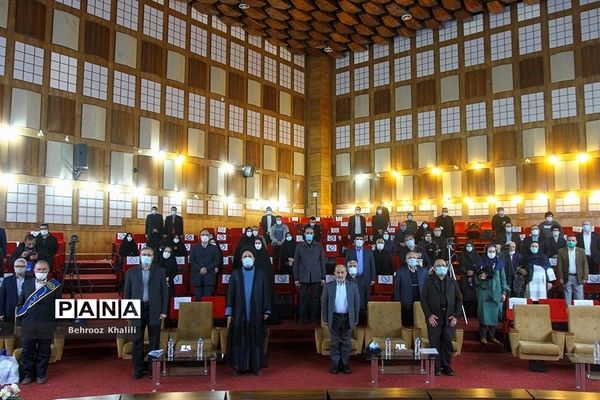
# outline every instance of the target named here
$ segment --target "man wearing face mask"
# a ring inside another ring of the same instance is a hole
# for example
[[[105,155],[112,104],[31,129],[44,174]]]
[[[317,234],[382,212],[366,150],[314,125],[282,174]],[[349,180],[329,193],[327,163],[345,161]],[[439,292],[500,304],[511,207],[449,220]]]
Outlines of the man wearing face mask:
[[[360,298],[355,282],[346,279],[347,271],[344,265],[339,264],[335,266],[334,274],[336,279],[325,285],[321,299],[322,307],[322,320],[327,325],[331,338],[330,349],[331,373],[335,375],[338,371],[342,371],[347,374],[351,373],[349,364],[351,349],[351,337],[353,328],[358,324],[359,318]]]
[[[406,257],[409,252],[413,252],[417,253],[418,259],[423,261],[419,262],[425,267],[430,268],[432,265],[431,261],[427,254],[425,250],[419,246],[417,246],[414,238],[412,234],[405,235],[405,246],[401,246],[398,252],[400,260],[400,266],[406,266]]]
[[[409,252],[406,256],[406,266],[399,267],[396,274],[394,296],[394,301],[399,301],[402,306],[402,325],[408,327],[414,326],[414,316],[413,303],[420,300],[420,293],[428,277],[428,268],[419,266],[418,257],[417,253],[413,252]]]
[[[203,296],[213,296],[216,283],[216,276],[220,262],[219,250],[214,246],[209,244],[210,234],[207,229],[203,229],[200,234],[200,244],[196,245],[192,248],[190,253],[191,275],[191,283],[195,288],[195,293],[196,301],[200,301]]]
[[[531,226],[531,235],[527,237],[522,241],[521,246],[521,254],[526,258],[530,257],[532,254],[530,250],[532,243],[537,243],[539,248],[540,246],[543,254],[545,244],[542,236],[541,236],[539,227],[536,225]]]
[[[404,222],[406,223],[407,229],[407,233],[409,234],[413,234],[413,235],[417,232],[418,228],[417,222],[414,219],[414,218],[413,214],[409,212],[407,215],[407,219]]]
[[[563,248],[558,251],[556,274],[557,280],[562,281],[565,301],[567,306],[571,305],[572,300],[580,300],[584,299],[583,285],[587,283],[589,272],[589,268],[584,249],[577,247],[577,240],[575,235],[569,235],[567,238],[567,247]]]
[[[169,236],[170,235],[177,235],[182,236],[184,232],[184,225],[183,218],[177,214],[177,207],[173,206],[171,209],[171,214],[165,218],[164,229],[164,233]]]
[[[376,240],[382,237],[384,232],[386,232],[389,224],[389,220],[383,215],[383,206],[378,206],[376,210],[376,214],[372,217],[373,239]]]
[[[353,241],[355,240],[356,236],[361,236],[366,235],[366,221],[365,217],[361,215],[361,208],[356,206],[355,211],[355,215],[349,218],[348,225],[349,238]]]
[[[262,375],[261,369],[266,366],[265,340],[267,333],[265,322],[271,312],[269,284],[252,248],[244,248],[241,255],[242,267],[233,271],[230,277],[227,295],[227,306],[225,311],[228,327],[228,340],[227,345],[229,362],[233,370],[234,375],[237,376],[244,372],[251,372],[256,375]]]
[[[527,267],[523,265],[523,259],[520,253],[516,252],[516,244],[513,242],[507,242],[506,245],[507,248],[503,254],[503,259],[505,263],[506,278],[511,297],[525,298],[525,288],[530,279]]]
[[[316,217],[311,215],[310,219],[309,224],[305,225],[304,228],[305,230],[307,227],[311,227],[314,231],[314,239],[315,241],[320,243],[321,242],[322,234],[321,226],[320,225],[316,223]]]
[[[442,236],[446,238],[454,238],[455,234],[455,225],[453,217],[449,215],[447,207],[443,207],[442,214],[437,217],[435,222],[435,226],[442,228]]]
[[[164,229],[163,220],[163,216],[158,213],[158,208],[154,205],[151,209],[151,213],[147,215],[145,223],[145,232],[148,243],[150,247],[156,248],[160,242]],[[169,232],[168,237],[172,236]]]
[[[2,331],[2,336],[6,336],[6,340],[10,340],[10,344],[14,344],[14,340],[13,336],[14,332],[15,308],[18,302],[19,296],[22,291],[22,286],[25,280],[31,279],[31,276],[26,276],[25,272],[27,263],[25,259],[19,257],[14,264],[14,274],[4,278],[0,287],[0,322],[4,323]],[[14,346],[11,346],[7,349],[11,354],[14,349]]]
[[[552,212],[548,210],[545,214],[545,220],[541,222],[538,226],[541,235],[545,238],[552,237],[552,228],[557,225],[562,235],[562,228],[559,222],[555,220]]]
[[[357,273],[355,278],[361,300],[360,318],[361,322],[365,320],[366,304],[368,303],[370,296],[371,286],[375,284],[376,271],[374,258],[372,250],[364,248],[364,241],[363,236],[357,235],[355,239],[355,248],[346,250],[345,261],[347,265],[350,260],[353,260],[357,262]]]
[[[141,301],[141,318],[132,320],[132,324],[137,328],[134,335],[132,356],[133,366],[133,379],[137,380],[143,376],[144,368],[144,336],[147,327],[149,342],[149,350],[158,350],[160,343],[160,322],[167,317],[169,302],[168,288],[164,269],[154,267],[154,249],[145,246],[140,253],[140,265],[130,269],[126,275],[123,299],[136,299]]]
[[[271,238],[269,237],[270,233],[270,228],[275,225],[276,221],[272,214],[272,207],[266,207],[266,214],[261,217],[260,226],[264,236],[266,244],[270,244]],[[257,236],[258,234],[258,227],[257,229]]]
[[[326,267],[326,258],[321,244],[314,241],[314,230],[311,228],[306,228],[304,234],[304,242],[297,245],[293,259],[293,275],[296,286],[300,288],[300,297],[299,318],[302,323],[309,323],[311,319],[314,324],[320,324],[320,311],[319,302],[320,288],[325,285]]]
[[[49,231],[49,225],[43,222],[40,226],[40,231],[36,238],[36,245],[38,252],[38,260],[44,260],[48,262],[51,271],[53,271],[53,265],[54,257],[58,250],[58,242],[55,236],[51,235]]]
[[[10,263],[14,265],[14,262],[19,258],[24,258],[27,263],[27,267],[26,272],[31,275],[33,274],[33,267],[38,260],[39,256],[36,243],[36,238],[31,234],[27,234],[24,239],[16,248],[12,253]]]
[[[452,348],[452,342],[455,332],[457,321],[461,313],[462,303],[461,293],[455,280],[448,276],[448,269],[444,260],[439,259],[434,262],[434,274],[429,277],[424,284],[420,294],[420,300],[422,309],[426,318],[429,342],[431,347],[435,347],[439,354],[436,358],[435,365],[435,374],[439,375],[442,373],[449,376],[453,376],[454,372],[451,366]]]
[[[503,207],[498,207],[497,212],[492,218],[491,224],[494,231],[497,237],[504,235],[505,231],[505,226],[511,223],[511,218],[505,214],[505,211]]]
[[[545,239],[543,249],[544,253],[550,258],[554,258],[557,256],[559,249],[566,247],[567,244],[565,239],[561,233],[558,225],[554,225],[552,229],[552,236]]]
[[[577,246],[584,249],[587,259],[590,274],[599,274],[600,256],[600,237],[593,231],[593,227],[588,219],[582,222],[582,232],[576,235],[577,242]]]
[[[412,234],[408,232],[408,230],[407,223],[404,221],[399,223],[399,227],[398,231],[394,234],[393,242],[395,251],[390,253],[393,255],[400,251],[400,248],[407,245],[405,243],[407,234],[412,236]],[[389,232],[388,235],[389,237]]]
[[[509,288],[506,282],[505,267],[503,259],[497,255],[497,247],[493,244],[488,244],[484,255],[478,260],[476,274],[478,312],[480,341],[483,344],[490,342],[497,344],[501,343],[495,337],[496,329],[501,313],[503,303],[506,299],[509,292]]]
[[[57,324],[55,317],[55,300],[62,298],[62,285],[56,279],[48,280],[49,266],[45,260],[37,261],[34,268],[35,279],[29,279],[23,283],[16,311],[17,321],[21,326],[21,339],[23,346],[23,363],[24,375],[23,384],[30,384],[34,378],[39,385],[45,383],[47,370],[51,352],[51,344]]]
[[[511,222],[506,222],[503,227],[500,233],[496,232],[494,243],[499,244],[504,246],[509,242],[513,242],[517,246],[517,250],[521,248],[521,241],[520,236],[517,232],[513,232],[513,227]]]
[[[373,252],[375,264],[376,275],[391,275],[394,273],[392,256],[385,248],[385,243],[384,239],[379,238],[376,242],[376,247]]]
[[[276,221],[275,224],[270,227],[269,235],[271,239],[272,250],[273,258],[273,265],[279,265],[279,260],[280,250],[281,246],[285,240],[285,237],[289,231],[288,225],[283,224],[281,215],[279,215],[275,217]]]

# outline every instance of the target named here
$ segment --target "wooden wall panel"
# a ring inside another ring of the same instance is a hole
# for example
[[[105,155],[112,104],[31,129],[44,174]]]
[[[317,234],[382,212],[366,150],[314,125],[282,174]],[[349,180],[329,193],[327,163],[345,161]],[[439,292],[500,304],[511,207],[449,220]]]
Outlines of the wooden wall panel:
[[[230,174],[226,177],[227,179],[227,195],[235,197],[244,197],[245,193],[245,180],[241,173],[234,173]]]
[[[288,174],[292,174],[293,166],[293,154],[291,150],[282,148],[279,148],[278,153],[279,153],[278,158],[278,172]]]
[[[81,179],[94,182],[104,182],[106,179],[106,166],[105,149],[97,147],[92,146],[88,146],[88,167],[90,168],[81,175]]]
[[[416,178],[418,182],[418,187],[419,191],[418,193],[418,197],[428,199],[437,199],[441,194],[440,183],[440,179],[438,175],[427,173],[418,175]]]
[[[600,159],[596,158],[588,160],[587,167],[587,185],[586,189],[591,190],[596,190],[600,189]]]
[[[161,146],[161,150],[168,152],[183,153],[187,153],[187,134],[185,134],[185,130],[184,126],[170,122],[165,122],[162,129],[161,134],[161,138],[160,142]]]
[[[188,85],[195,88],[206,90],[207,88],[207,65],[203,61],[189,57],[188,62]]]
[[[375,91],[373,96],[374,112],[376,115],[379,114],[389,113],[391,110],[391,96],[389,88],[385,88]]]
[[[90,21],[85,21],[85,28],[84,52],[89,55],[94,55],[102,58],[109,61],[109,55],[111,39],[111,33],[109,28],[103,25]]]
[[[540,86],[544,84],[544,73],[543,56],[538,56],[540,57],[529,58],[521,61],[519,66],[520,76],[520,87],[523,89],[531,87]]]
[[[298,120],[302,123],[304,123],[305,111],[305,101],[303,97],[298,96],[294,95],[293,97],[292,95],[292,117],[297,120]]]
[[[575,153],[578,152],[578,127],[577,123],[565,123],[567,124],[554,125],[552,128],[552,132],[553,154]]]
[[[205,166],[193,163],[184,163],[182,172],[183,176],[183,187],[185,187],[187,192],[194,193],[206,193],[207,189],[207,167]]]
[[[436,101],[436,83],[435,78],[431,80],[423,81],[417,83],[416,98],[416,106],[419,107],[435,105]]]
[[[40,175],[39,162],[40,139],[30,137],[20,136],[15,140],[10,140],[8,143],[8,153],[10,156],[7,160],[7,168],[9,173],[21,174],[33,176],[37,176]]]
[[[223,161],[228,161],[228,138],[224,135],[212,132],[209,132],[208,137],[208,158],[212,160]]]
[[[261,143],[249,140],[246,140],[245,143],[246,146],[245,151],[245,159],[247,164],[255,167],[256,168],[262,168],[262,147]]]
[[[348,204],[354,202],[354,192],[353,181],[349,181],[336,181],[335,186],[336,194],[335,192],[336,203],[341,204]]]
[[[371,150],[357,150],[354,154],[354,160],[352,164],[353,168],[352,167],[353,173],[357,174],[370,173],[372,169],[371,166]]]
[[[75,131],[76,115],[76,101],[70,99],[58,96],[48,95],[47,118],[47,130],[50,132],[54,132],[71,135],[74,135]]]
[[[465,97],[468,99],[476,97],[481,97],[486,95],[487,75],[487,70],[483,69],[481,70],[477,70],[471,71],[465,74],[464,84],[465,88]]]
[[[396,179],[393,177],[381,177],[373,180],[373,191],[376,195],[378,200],[384,202],[391,201],[393,200],[396,184]]]
[[[164,50],[160,45],[142,40],[141,53],[141,71],[154,74],[160,77],[164,76]]]
[[[452,139],[448,139],[441,141],[440,150],[441,148],[441,159],[440,161],[441,165],[455,165],[460,166],[462,163],[462,139],[458,138],[454,138]]]
[[[263,100],[262,104],[265,109],[276,112],[278,111],[278,92],[276,88],[272,86],[268,85],[263,85],[263,90],[262,94],[263,96]]]
[[[468,170],[466,174],[467,176],[467,191],[470,196],[490,196],[490,169],[484,168],[485,169],[473,170]]]
[[[352,113],[352,103],[350,97],[346,97],[344,98],[340,98],[336,99],[335,110],[336,122],[341,122],[346,121],[351,119]]]
[[[300,180],[293,180],[292,183],[292,189],[293,191],[292,196],[292,200],[294,204],[304,204],[305,200],[304,181]]]
[[[548,191],[548,187],[546,171],[544,163],[539,163],[535,164],[523,164],[523,191],[526,193],[543,193]]]
[[[111,143],[128,146],[134,146],[134,142],[136,137],[135,126],[136,116],[132,113],[116,109],[112,110],[111,125]]]
[[[262,175],[262,198],[269,199],[278,199],[277,182],[277,177],[273,175]]]
[[[493,152],[494,161],[512,160],[516,158],[516,136],[515,132],[508,131],[510,132],[505,132],[495,133],[493,136]]]
[[[392,160],[395,160],[395,169],[400,170],[404,170],[413,169],[415,166],[415,152],[413,144],[403,144],[395,147],[395,155]]]
[[[585,77],[600,75],[600,63],[596,62],[587,62],[587,60],[600,60],[600,43],[594,43],[594,44],[583,46],[581,48],[581,53],[583,62],[582,63],[582,75]]]
[[[159,165],[159,162],[151,156],[146,156],[138,155],[137,158],[137,185],[141,187],[155,188],[159,188],[159,178],[162,172],[159,168],[162,164]]]
[[[247,85],[245,77],[240,74],[233,72],[229,72],[228,97],[242,102],[246,102]]]
[[[22,34],[35,38],[42,41],[45,41],[46,27],[46,6],[37,0],[16,0],[15,31]]]

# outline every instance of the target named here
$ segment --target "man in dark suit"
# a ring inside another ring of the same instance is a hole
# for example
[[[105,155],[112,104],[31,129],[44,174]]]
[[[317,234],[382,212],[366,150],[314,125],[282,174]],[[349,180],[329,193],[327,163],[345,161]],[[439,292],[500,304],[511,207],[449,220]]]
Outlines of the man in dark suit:
[[[387,229],[389,225],[389,214],[387,219],[383,212],[383,206],[378,206],[376,210],[376,214],[372,217],[373,241],[375,241],[383,236],[383,234]]]
[[[589,220],[585,220],[582,224],[582,232],[576,235],[577,242],[577,246],[584,249],[588,261],[589,271],[592,274],[599,274],[600,256],[600,237],[596,233],[592,231],[592,226]]]
[[[547,257],[552,258],[556,257],[559,250],[567,245],[566,241],[561,233],[558,225],[552,228],[552,236],[545,239],[544,244],[544,253]]]
[[[563,282],[564,297],[567,305],[571,305],[573,299],[580,300],[584,298],[583,285],[587,282],[589,273],[589,268],[584,248],[576,247],[577,241],[575,234],[567,236],[567,247],[563,248],[558,251],[556,272],[556,278]]]
[[[331,337],[330,351],[331,369],[331,373],[335,374],[340,370],[347,374],[351,373],[349,364],[351,349],[351,337],[354,326],[358,324],[360,304],[360,298],[356,284],[352,281],[346,280],[347,272],[346,267],[340,264],[335,267],[334,274],[336,279],[325,285],[322,295],[321,303],[322,305],[322,318],[328,329]]]
[[[399,301],[402,306],[402,326],[412,327],[414,324],[414,318],[413,303],[420,300],[420,292],[428,276],[429,267],[419,266],[418,257],[417,253],[413,252],[409,252],[406,256],[406,266],[399,267],[396,274],[394,293],[394,301]]]
[[[521,241],[519,233],[513,231],[513,227],[511,222],[505,222],[501,232],[496,232],[496,237],[495,235],[494,243],[499,244],[503,246],[510,242],[515,243],[517,249],[521,249]]]
[[[218,267],[222,261],[217,246],[214,246],[209,243],[210,237],[209,231],[205,229],[200,232],[200,243],[191,248],[189,261],[191,265],[191,283],[195,288],[195,293],[196,301],[200,301],[203,296],[213,296],[216,283],[216,275],[218,271]]]
[[[363,236],[361,235],[355,237],[355,248],[346,250],[345,262],[350,268],[349,261],[356,261],[356,274],[355,278],[361,300],[360,316],[362,321],[364,318],[366,309],[366,305],[370,297],[370,287],[375,284],[376,269],[375,265],[374,256],[372,250],[364,248],[364,243]],[[354,275],[350,269],[349,270],[350,275]]]
[[[6,233],[4,229],[0,227],[0,267],[4,268],[4,258],[8,256],[7,251],[7,238]]]
[[[53,271],[53,261],[56,254],[58,250],[58,242],[55,236],[51,235],[49,231],[49,225],[43,222],[40,226],[40,231],[36,238],[36,244],[38,252],[38,260],[44,260],[48,262],[51,271]]]
[[[312,239],[316,242],[320,243],[322,238],[322,232],[321,227],[320,225],[316,223],[316,217],[311,215],[309,224],[305,225],[303,229],[309,228],[309,227],[313,229],[314,233],[314,238]]]
[[[503,207],[497,207],[497,214],[494,215],[491,222],[493,231],[494,231],[497,237],[501,236],[505,232],[505,228],[506,224],[511,224],[511,218],[505,214],[505,211]]]
[[[154,249],[145,246],[140,253],[140,265],[132,268],[126,273],[124,292],[124,299],[136,299],[141,301],[141,318],[132,321],[136,331],[133,342],[133,351],[132,358],[134,371],[133,379],[139,379],[143,376],[144,364],[144,335],[147,327],[150,345],[149,350],[158,350],[160,343],[160,321],[166,318],[169,305],[169,296],[164,269],[154,265]]]
[[[455,235],[455,225],[453,217],[449,216],[448,210],[445,206],[442,210],[442,215],[437,216],[435,223],[436,227],[442,228],[442,235],[446,238],[453,238]]]
[[[161,240],[163,231],[164,231],[163,218],[162,214],[158,214],[158,209],[155,205],[151,209],[151,213],[147,215],[145,223],[145,232],[147,240],[148,246],[156,250]],[[172,237],[168,233],[168,238]]]
[[[511,297],[515,297],[524,298],[526,285],[529,280],[527,267],[523,265],[523,258],[521,254],[516,251],[517,247],[516,243],[510,241],[505,244],[505,248],[502,254],[502,259],[504,260],[506,275],[506,281],[510,291]]]
[[[457,321],[461,313],[462,301],[462,297],[457,282],[452,278],[448,276],[448,269],[444,260],[439,259],[434,262],[434,272],[425,283],[420,296],[422,309],[427,322],[428,335],[430,346],[436,348],[439,354],[436,358],[435,374],[439,376],[441,372],[449,376],[453,376],[455,371],[451,368],[452,346],[452,342],[455,332]]]
[[[27,273],[33,276],[33,268],[34,264],[38,261],[39,255],[36,243],[36,238],[31,234],[27,234],[24,239],[24,241],[20,243],[12,253],[10,262],[14,265],[14,262],[19,258],[24,258],[27,263]]]
[[[365,217],[361,215],[361,208],[356,206],[355,211],[355,215],[349,218],[348,229],[350,239],[354,241],[357,236],[363,236],[367,234],[366,225],[366,221]]]
[[[166,217],[164,227],[164,232],[169,238],[173,235],[177,235],[182,236],[184,231],[183,220],[181,216],[177,215],[177,208],[173,206],[171,209],[171,215]]]
[[[17,321],[21,326],[21,337],[23,345],[23,361],[24,375],[23,384],[30,384],[35,377],[38,384],[45,384],[48,365],[51,354],[51,343],[56,329],[55,310],[55,300],[62,298],[62,285],[54,279],[48,281],[49,265],[45,260],[37,261],[34,267],[35,279],[30,279],[24,282],[17,306]]]
[[[14,263],[14,274],[4,278],[0,287],[0,322],[3,322],[4,324],[1,334],[12,337],[14,332],[15,308],[18,303],[19,297],[22,291],[22,287],[25,280],[31,279],[31,276],[26,276],[25,274],[27,262],[24,258],[19,258]]]
[[[263,236],[267,244],[271,244],[270,231],[271,226],[275,225],[276,221],[275,217],[272,214],[272,207],[265,207],[266,214],[261,217],[260,225],[261,231],[262,229]]]

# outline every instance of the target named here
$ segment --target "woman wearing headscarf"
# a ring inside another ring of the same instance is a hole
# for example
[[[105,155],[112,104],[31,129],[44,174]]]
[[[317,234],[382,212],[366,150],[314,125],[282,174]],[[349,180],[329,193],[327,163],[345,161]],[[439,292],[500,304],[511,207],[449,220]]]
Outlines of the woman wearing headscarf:
[[[460,284],[463,297],[463,303],[465,307],[465,310],[468,316],[475,316],[477,311],[477,300],[476,279],[475,272],[477,269],[478,254],[472,241],[468,240],[459,258],[461,277]]]
[[[122,270],[122,267],[126,258],[126,257],[130,257],[139,256],[139,252],[137,244],[134,239],[132,233],[128,232],[125,237],[121,242],[118,253],[119,253],[119,270]]]
[[[286,235],[285,240],[281,247],[280,252],[280,274],[291,274],[292,272],[293,260],[296,247],[297,244],[292,234],[289,231]]]
[[[427,255],[429,259],[432,263],[439,258],[441,258],[441,250],[438,245],[434,240],[433,242],[432,233],[429,231],[424,234],[423,239],[419,242],[417,246],[423,250]]]
[[[171,247],[167,246],[159,248],[157,266],[164,268],[166,277],[167,277],[169,298],[170,299],[175,296],[175,286],[174,280],[178,273],[178,268],[176,260]]]
[[[432,230],[429,225],[428,221],[423,221],[419,227],[414,235],[415,240],[418,244],[422,239],[424,239],[425,234],[428,233],[432,234]]]
[[[385,248],[385,242],[383,238],[377,239],[375,249],[373,249],[373,255],[375,263],[376,275],[394,275],[394,270],[392,256]]]
[[[503,303],[506,299],[509,289],[506,283],[503,259],[497,254],[497,247],[493,244],[488,244],[484,253],[478,260],[476,274],[477,296],[477,312],[480,325],[479,331],[481,344],[487,344],[489,341],[496,344],[500,343],[495,336],[496,327],[501,317],[502,307]]]
[[[528,279],[525,293],[525,297],[536,301],[547,298],[547,292],[554,286],[550,282],[556,279],[555,275],[548,258],[540,249],[540,244],[537,242],[532,242],[529,249],[531,254],[527,258],[524,263],[527,268],[527,272],[526,279]]]
[[[268,284],[270,294],[271,314],[268,323],[273,324],[279,323],[274,309],[275,307],[275,295],[273,266],[269,255],[264,244],[264,240],[260,237],[254,237],[254,252],[258,269],[262,269]]]
[[[245,227],[244,234],[239,241],[234,252],[233,267],[236,268],[242,268],[241,253],[242,248],[250,247],[248,248],[254,248],[254,241],[255,237],[253,235],[253,231],[252,227]]]

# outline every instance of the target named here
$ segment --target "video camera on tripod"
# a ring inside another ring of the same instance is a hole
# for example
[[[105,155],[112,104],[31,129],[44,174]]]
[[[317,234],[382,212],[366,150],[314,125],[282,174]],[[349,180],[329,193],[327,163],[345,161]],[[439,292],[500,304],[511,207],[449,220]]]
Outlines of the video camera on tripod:
[[[70,236],[69,244],[70,254],[65,266],[64,275],[69,277],[69,280],[68,280],[71,298],[74,298],[75,288],[76,284],[80,298],[82,294],[80,278],[79,266],[76,260],[76,244],[79,240],[78,234],[74,234]]]

